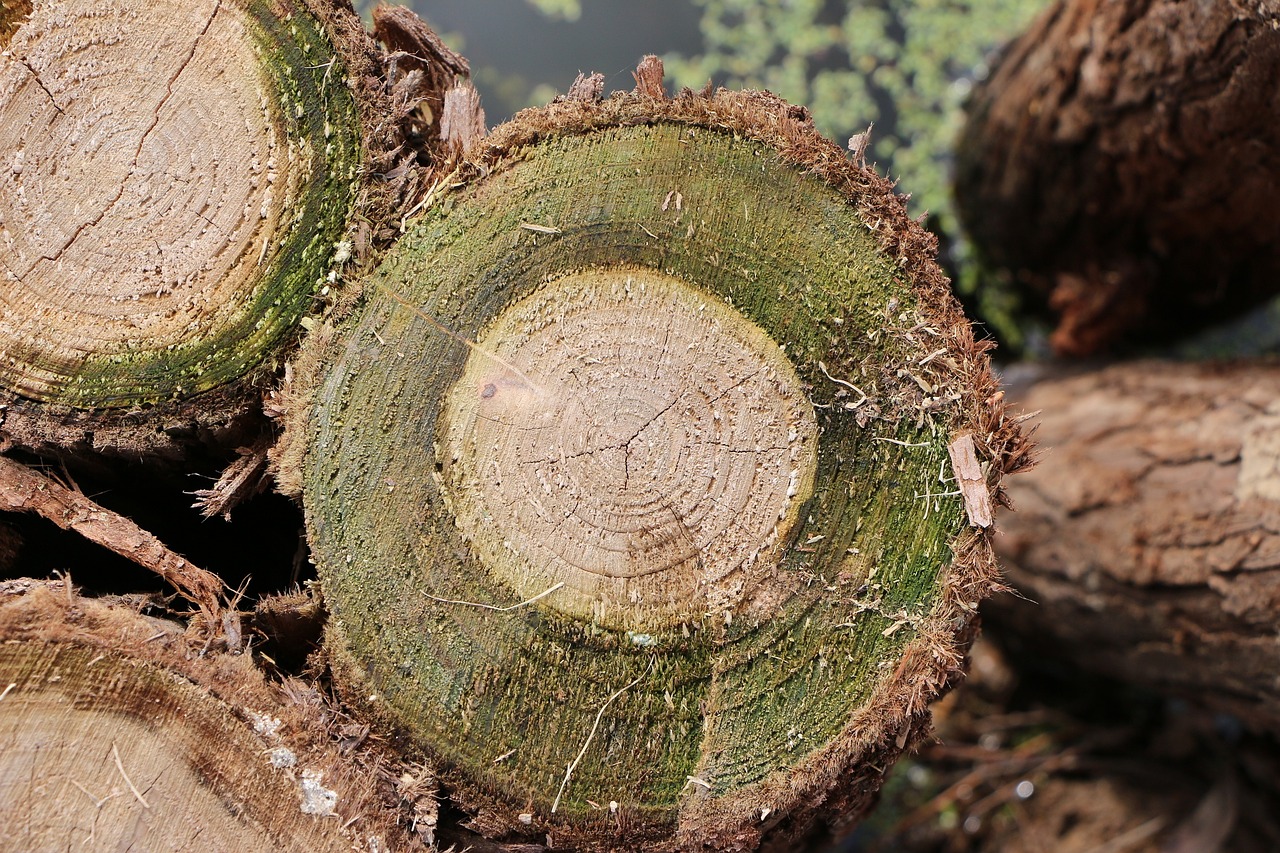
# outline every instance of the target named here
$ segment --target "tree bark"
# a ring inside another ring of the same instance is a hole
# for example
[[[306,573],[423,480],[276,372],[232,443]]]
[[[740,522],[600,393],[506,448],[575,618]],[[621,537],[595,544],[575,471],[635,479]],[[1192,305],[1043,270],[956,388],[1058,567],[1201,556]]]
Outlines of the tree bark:
[[[928,729],[927,705],[958,675],[977,604],[994,582],[987,527],[1002,472],[1019,465],[1026,448],[1003,409],[985,358],[933,261],[934,245],[884,181],[817,136],[804,111],[762,94],[664,97],[652,59],[637,72],[638,91],[603,101],[569,99],[522,115],[487,138],[365,285],[364,302],[339,326],[313,338],[298,370],[305,393],[291,415],[289,452],[300,452],[310,539],[331,614],[326,644],[346,695],[406,732],[441,767],[454,798],[490,838],[544,840],[581,849],[746,849],[803,836],[818,819],[846,827],[870,806],[886,766]]]
[[[323,0],[93,3],[42,1],[0,6],[0,160],[0,437],[6,446],[45,452],[104,451],[128,458],[181,454],[184,445],[210,444],[229,449],[256,439],[262,391],[297,338],[301,322],[329,292],[335,272],[352,253],[352,230],[358,217],[382,219],[364,161],[392,144],[375,131],[391,113],[389,94],[380,91],[381,59],[348,6]]]
[[[1063,355],[1086,355],[1119,343],[1168,339],[1227,316],[1275,293],[1280,271],[1280,221],[1272,214],[1280,182],[1280,126],[1273,120],[1280,108],[1280,5],[1272,0],[1190,4],[1169,0],[1063,0],[1049,9],[1027,33],[1006,50],[990,77],[975,90],[958,150],[956,193],[965,227],[986,257],[1015,274],[1031,311],[1056,315],[1052,344]]]
[[[1039,649],[1130,683],[1152,687],[1234,715],[1259,732],[1280,733],[1280,431],[1280,369],[1273,365],[1198,366],[1141,361],[1071,378],[1047,379],[1016,395],[1021,405],[1042,411],[1038,433],[1043,459],[1033,472],[1010,483],[1009,492],[1018,511],[1010,516],[997,546],[1010,584],[1030,602],[1003,597],[989,603],[990,620],[1010,626]]]
[[[65,582],[5,581],[0,588],[0,847],[13,850],[80,849],[213,850],[272,851],[424,849],[422,836],[411,838],[400,829],[390,785],[378,779],[387,769],[338,745],[317,694],[295,683],[279,690],[269,687],[248,656],[199,653],[176,624],[142,616],[128,604],[83,599]]]
[[[125,517],[100,507],[77,489],[67,487],[8,458],[0,457],[0,513],[32,512],[37,514],[63,529],[72,531],[156,573],[199,609],[211,634],[223,631],[223,584],[215,575],[191,563],[168,548],[154,536]],[[0,567],[7,560],[6,548],[0,544]]]

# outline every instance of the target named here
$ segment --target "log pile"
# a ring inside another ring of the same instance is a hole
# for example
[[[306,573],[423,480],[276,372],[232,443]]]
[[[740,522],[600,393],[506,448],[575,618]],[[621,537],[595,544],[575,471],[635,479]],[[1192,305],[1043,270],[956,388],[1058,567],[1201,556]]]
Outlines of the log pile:
[[[379,7],[369,34],[344,0],[183,3],[0,0],[0,572],[0,845],[259,849],[818,850],[865,820],[893,764],[927,741],[935,708],[952,743],[925,747],[925,769],[951,781],[880,836],[893,849],[1055,849],[1260,850],[1275,846],[1280,584],[1280,374],[1269,360],[1200,365],[1164,359],[1016,368],[1002,390],[934,260],[936,246],[885,180],[818,135],[807,112],[764,92],[665,92],[660,61],[642,60],[632,90],[604,97],[599,75],[581,76],[564,95],[487,133],[467,64],[407,10]],[[1062,1],[1012,47],[977,91],[958,153],[958,197],[981,253],[1021,288],[1029,316],[1056,311],[1059,356],[1131,351],[1193,330],[1267,296],[1280,264],[1267,204],[1280,177],[1268,146],[1280,53],[1273,4]],[[1123,721],[1099,728],[1091,710],[1045,710],[1027,690],[1114,693]],[[19,577],[61,530],[103,546],[99,556],[67,558],[51,581]],[[136,498],[227,533],[231,564],[129,502]],[[981,607],[1007,652],[978,652],[977,690],[943,699],[962,676]],[[1039,413],[1040,466],[1004,485],[1032,460],[1016,409]],[[267,555],[267,527],[299,528],[294,556]],[[961,831],[920,842],[920,829],[956,811]],[[1144,777],[1126,756],[1145,748],[1167,768]],[[1225,152],[1241,175],[1221,182],[1209,152]],[[149,572],[145,590],[119,564]]]
[[[603,98],[599,78],[583,77],[556,103],[524,113],[487,136],[466,64],[405,10],[379,9],[372,39],[341,0],[187,3],[46,1],[0,5],[0,352],[0,512],[35,514],[154,571],[165,589],[132,598],[82,598],[70,581],[9,581],[0,600],[0,730],[15,743],[0,768],[8,840],[35,848],[85,836],[91,845],[421,849],[453,837],[476,849],[780,849],[842,835],[871,808],[888,766],[928,734],[929,706],[959,679],[980,603],[998,584],[990,537],[1003,475],[1026,465],[1027,445],[933,257],[937,247],[886,181],[817,134],[807,113],[766,93],[665,93],[658,59],[641,62],[633,91]],[[317,592],[240,589],[77,487],[78,476],[115,486],[200,472],[213,461],[225,471],[196,497],[207,516],[226,520],[270,481],[302,506]],[[0,560],[21,569],[22,526],[0,541]]]

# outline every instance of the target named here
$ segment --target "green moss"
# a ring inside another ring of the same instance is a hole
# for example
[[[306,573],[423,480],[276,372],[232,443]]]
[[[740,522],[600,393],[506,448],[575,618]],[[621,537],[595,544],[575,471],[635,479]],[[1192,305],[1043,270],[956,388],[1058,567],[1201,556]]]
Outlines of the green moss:
[[[703,10],[704,53],[693,57],[667,57],[667,68],[679,85],[700,88],[709,78],[726,86],[763,88],[810,109],[819,128],[828,137],[843,141],[875,124],[866,158],[882,173],[900,180],[900,191],[910,194],[913,215],[928,215],[928,226],[941,236],[944,259],[959,292],[979,318],[1015,353],[1027,346],[1013,289],[974,255],[961,230],[951,195],[953,150],[963,119],[963,106],[973,81],[984,76],[994,51],[1021,32],[1049,0],[849,0],[841,5],[809,0],[694,0]]]
[[[715,132],[669,124],[600,130],[587,137],[555,137],[518,154],[518,162],[439,204],[410,231],[379,270],[316,392],[304,492],[313,549],[336,627],[329,641],[429,751],[488,792],[546,813],[599,713],[600,725],[560,803],[560,813],[584,822],[607,819],[590,804],[617,801],[649,822],[672,822],[694,776],[712,784],[715,797],[728,795],[801,763],[840,732],[893,670],[918,621],[934,611],[951,540],[964,523],[959,499],[945,483],[948,410],[920,408],[920,388],[897,368],[921,361],[929,350],[915,312],[916,298],[847,200],[825,185],[779,164],[765,147]],[[636,636],[564,619],[537,605],[502,614],[438,600],[515,605],[511,592],[493,584],[446,512],[437,477],[438,419],[443,395],[461,373],[468,349],[384,293],[389,288],[462,337],[474,339],[504,308],[560,276],[596,265],[658,269],[728,303],[781,344],[807,387],[821,427],[816,490],[777,571],[797,591],[767,618],[724,620],[721,614]],[[861,425],[830,373],[863,388],[880,411]],[[522,227],[531,224],[560,230],[552,236]],[[606,699],[634,681],[603,710]]]
[[[336,244],[345,231],[350,216],[361,163],[360,125],[342,62],[317,21],[290,4],[245,0],[245,11],[268,90],[277,94],[275,116],[298,155],[309,163],[309,175],[287,221],[281,224],[288,232],[276,236],[274,258],[231,321],[206,334],[160,350],[142,348],[89,358],[51,400],[83,408],[123,407],[185,397],[223,385],[263,369],[275,369],[271,358],[296,337],[300,318],[315,306],[315,296],[324,285]]]

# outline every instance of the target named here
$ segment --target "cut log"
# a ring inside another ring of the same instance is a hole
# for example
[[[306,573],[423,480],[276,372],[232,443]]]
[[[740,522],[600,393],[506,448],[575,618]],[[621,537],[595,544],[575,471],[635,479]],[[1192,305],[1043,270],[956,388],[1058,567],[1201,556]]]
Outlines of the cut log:
[[[1049,656],[1066,657],[1084,667],[1234,714],[1256,730],[1280,734],[1280,487],[1280,369],[1272,365],[1204,366],[1143,362],[1070,378],[1045,380],[1016,395],[1020,404],[1043,411],[1037,436],[1045,451],[1037,470],[1012,482],[1009,492],[1018,510],[1007,522],[997,546],[1010,584],[1034,603],[1000,597],[983,610]]]
[[[299,685],[281,691],[268,686],[247,656],[200,655],[174,623],[141,616],[124,602],[114,605],[81,598],[64,582],[10,581],[0,583],[0,847],[7,850],[92,849],[280,851],[424,849],[399,830],[389,784],[378,779],[380,769],[341,751],[327,731],[320,698]]]
[[[1003,409],[985,358],[933,261],[934,240],[907,216],[889,184],[816,135],[805,112],[762,93],[665,96],[650,66],[636,94],[562,101],[521,115],[489,137],[367,284],[362,304],[343,325],[313,338],[298,373],[309,381],[312,403],[290,427],[290,450],[305,448],[302,485],[311,542],[331,613],[326,644],[346,694],[410,735],[443,772],[453,798],[488,836],[589,849],[744,849],[803,836],[817,819],[845,829],[869,807],[887,765],[928,730],[928,705],[959,673],[976,606],[995,583],[984,513],[1026,448]],[[962,498],[952,475],[951,446],[979,473]]]
[[[1280,4],[1272,0],[1188,4],[1172,0],[1061,0],[1005,52],[991,76],[975,90],[958,150],[956,193],[965,227],[986,256],[1015,273],[1033,310],[1056,314],[1052,344],[1062,354],[1087,355],[1115,343],[1170,339],[1275,295],[1280,275],[1280,222],[1273,212],[1280,185],[1280,95]]]
[[[248,440],[238,427],[331,279],[330,271],[351,253],[346,238],[361,181],[362,110],[385,112],[383,101],[365,96],[366,78],[377,72],[374,48],[350,10],[324,0],[146,1],[41,0],[0,6],[4,49],[0,56],[0,430],[5,443],[36,450],[96,447],[135,459],[186,442]]]

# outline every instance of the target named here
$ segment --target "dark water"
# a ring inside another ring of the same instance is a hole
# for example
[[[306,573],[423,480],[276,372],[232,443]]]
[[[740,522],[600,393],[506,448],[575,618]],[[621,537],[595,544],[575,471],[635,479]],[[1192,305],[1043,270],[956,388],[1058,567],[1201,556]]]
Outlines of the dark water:
[[[688,0],[662,0],[658,2],[615,0],[584,0],[578,21],[551,19],[523,0],[412,0],[407,4],[470,60],[490,125],[502,120],[515,111],[566,90],[579,72],[600,72],[606,76],[606,92],[633,87],[631,72],[645,53],[695,55],[703,49],[698,25],[702,13]]]

